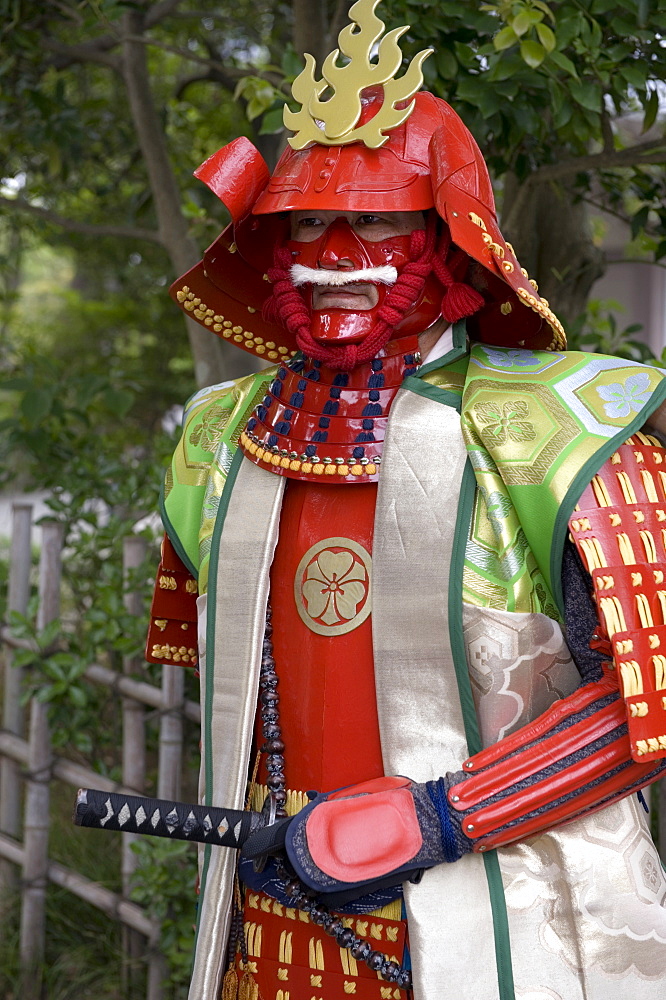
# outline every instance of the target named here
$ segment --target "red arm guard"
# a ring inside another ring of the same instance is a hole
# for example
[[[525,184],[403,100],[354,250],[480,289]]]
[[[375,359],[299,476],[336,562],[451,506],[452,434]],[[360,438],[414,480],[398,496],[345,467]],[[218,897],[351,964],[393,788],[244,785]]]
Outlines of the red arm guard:
[[[602,630],[610,638],[621,692],[625,700],[632,754],[636,761],[666,758],[666,548],[666,451],[655,438],[637,433],[618,449],[585,491],[570,524],[573,539],[593,579]]]
[[[571,535],[593,579],[600,622],[598,641],[615,655],[603,680],[585,686],[555,705],[531,724],[464,762],[462,774],[447,777],[448,799],[475,851],[504,846],[601,808],[652,782],[666,769],[666,627],[666,451],[656,439],[638,432],[618,449],[587,488],[570,522]]]
[[[145,656],[146,661],[159,664],[172,662],[197,667],[197,584],[178,556],[169,538],[165,535],[162,544],[161,559],[156,578]]]
[[[607,674],[601,681],[586,685],[564,700],[557,702],[535,721],[463,762],[464,773],[449,777],[448,802],[460,818],[463,833],[472,842],[474,852],[507,845],[601,808],[650,783],[666,768],[666,760],[637,764],[631,758],[625,706],[619,695],[615,677]]]

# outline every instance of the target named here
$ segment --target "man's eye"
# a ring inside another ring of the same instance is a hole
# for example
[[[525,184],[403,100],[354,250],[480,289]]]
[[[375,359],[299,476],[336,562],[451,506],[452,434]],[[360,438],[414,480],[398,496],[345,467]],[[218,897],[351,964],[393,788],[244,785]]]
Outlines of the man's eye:
[[[366,214],[361,216],[357,220],[357,224],[365,225],[375,225],[383,221],[382,217],[375,215],[370,214]]]
[[[297,221],[297,225],[300,226],[313,227],[322,225],[321,220],[315,217],[305,217],[307,218],[302,218]]]

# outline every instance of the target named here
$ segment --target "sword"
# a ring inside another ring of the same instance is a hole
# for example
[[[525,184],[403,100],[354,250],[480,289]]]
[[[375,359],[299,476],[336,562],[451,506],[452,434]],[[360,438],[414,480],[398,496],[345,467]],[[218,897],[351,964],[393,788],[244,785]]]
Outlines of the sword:
[[[263,813],[197,805],[137,796],[132,796],[92,789],[79,789],[73,820],[77,826],[149,835],[239,849],[253,832],[266,826],[268,817]]]

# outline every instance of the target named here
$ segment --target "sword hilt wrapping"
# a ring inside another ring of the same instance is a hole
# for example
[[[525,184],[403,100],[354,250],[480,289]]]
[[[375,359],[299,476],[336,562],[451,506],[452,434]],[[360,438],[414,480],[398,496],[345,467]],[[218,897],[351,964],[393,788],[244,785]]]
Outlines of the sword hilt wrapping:
[[[90,789],[79,789],[73,822],[78,826],[148,835],[235,848],[240,848],[253,829],[261,825],[262,818],[260,814],[253,812],[197,805]]]

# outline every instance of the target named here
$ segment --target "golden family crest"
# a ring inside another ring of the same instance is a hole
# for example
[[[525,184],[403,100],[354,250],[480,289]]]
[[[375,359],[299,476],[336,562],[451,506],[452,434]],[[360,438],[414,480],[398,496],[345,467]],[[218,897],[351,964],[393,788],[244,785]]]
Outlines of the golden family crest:
[[[371,610],[371,556],[361,545],[348,538],[335,537],[325,539],[315,544],[306,552],[298,567],[294,583],[294,594],[299,615],[310,630],[322,635],[341,635],[353,630],[366,620]]]
[[[305,54],[306,65],[291,87],[293,96],[301,105],[300,111],[294,112],[284,106],[284,125],[297,133],[288,141],[294,149],[302,149],[313,143],[332,146],[360,142],[371,148],[381,147],[389,138],[384,132],[402,124],[414,110],[414,100],[401,109],[395,105],[410,100],[423,84],[422,64],[433,49],[422,50],[414,57],[406,71],[399,79],[395,78],[402,62],[403,55],[398,40],[410,27],[404,26],[392,30],[383,36],[385,24],[374,12],[380,0],[357,0],[348,12],[354,23],[348,25],[338,34],[339,47],[331,52],[323,63],[321,80],[315,78],[316,61],[311,54]],[[383,86],[384,99],[380,109],[370,120],[357,127],[362,111],[361,94],[365,88]],[[340,52],[350,60],[344,65],[338,65]],[[374,47],[379,40],[376,60],[371,62]],[[330,87],[332,95],[326,99],[321,98]]]

